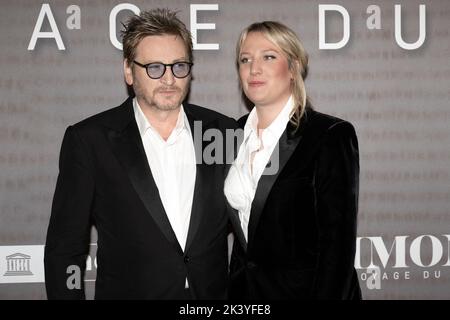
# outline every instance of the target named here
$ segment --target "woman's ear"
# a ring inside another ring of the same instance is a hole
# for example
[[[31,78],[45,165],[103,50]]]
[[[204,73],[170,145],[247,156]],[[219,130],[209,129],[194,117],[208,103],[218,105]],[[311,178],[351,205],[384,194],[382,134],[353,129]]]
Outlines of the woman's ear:
[[[291,80],[294,80],[295,78],[294,74],[297,74],[301,72],[301,65],[299,61],[297,60],[290,60],[289,64],[291,75]]]

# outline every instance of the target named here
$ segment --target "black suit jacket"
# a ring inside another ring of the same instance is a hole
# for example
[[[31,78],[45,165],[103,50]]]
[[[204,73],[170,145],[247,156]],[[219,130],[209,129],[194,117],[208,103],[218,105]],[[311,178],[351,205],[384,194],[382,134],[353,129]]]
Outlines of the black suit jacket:
[[[90,236],[91,225],[95,225],[98,233],[96,299],[185,299],[185,279],[188,278],[192,297],[198,299],[225,299],[227,292],[227,216],[223,188],[225,165],[200,163],[197,167],[193,204],[185,252],[181,249],[165,212],[147,160],[134,115],[131,97],[120,106],[94,116],[68,128],[61,147],[60,168],[52,209],[45,250],[45,273],[48,298],[67,299],[84,298],[84,288],[69,290],[65,283],[70,274],[66,273],[68,267],[73,264],[84,271]],[[190,123],[193,136],[200,133],[194,130],[194,121],[201,121],[202,133],[209,128],[215,128],[223,132],[227,128],[236,128],[237,122],[216,112],[193,105],[185,104],[185,112]],[[200,152],[208,145],[207,141],[201,144]]]
[[[231,262],[231,275],[230,298],[238,299],[359,299],[361,295],[354,263],[356,236],[358,197],[359,165],[358,144],[354,128],[350,123],[334,117],[316,112],[308,107],[297,131],[290,122],[279,140],[279,169],[275,175],[263,175],[259,181],[252,205],[248,231],[248,244],[239,225],[238,212],[230,207],[229,208],[236,236]],[[247,116],[238,120],[242,128],[245,123]]]

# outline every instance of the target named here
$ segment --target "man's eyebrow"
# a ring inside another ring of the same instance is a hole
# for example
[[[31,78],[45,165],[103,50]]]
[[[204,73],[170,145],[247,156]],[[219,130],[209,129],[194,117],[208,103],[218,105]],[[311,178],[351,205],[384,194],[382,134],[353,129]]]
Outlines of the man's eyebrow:
[[[189,62],[189,59],[185,57],[181,57],[183,58],[178,58],[171,61],[170,63],[183,62]],[[146,64],[157,63],[161,63],[165,64],[166,63],[160,60],[149,60],[151,59],[147,60],[150,61],[145,63]]]

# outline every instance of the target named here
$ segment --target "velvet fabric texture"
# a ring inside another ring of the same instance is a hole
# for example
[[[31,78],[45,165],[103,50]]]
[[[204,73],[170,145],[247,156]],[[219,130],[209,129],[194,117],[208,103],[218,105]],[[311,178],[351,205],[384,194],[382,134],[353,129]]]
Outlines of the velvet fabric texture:
[[[259,181],[252,205],[248,231],[248,244],[245,240],[240,229],[237,211],[228,206],[235,234],[230,270],[230,299],[278,300],[291,299],[361,299],[361,293],[354,264],[358,203],[359,163],[358,144],[355,130],[349,122],[314,111],[308,106],[298,129],[289,123],[279,142],[279,171],[274,175],[263,175]],[[247,115],[238,121],[243,128]]]

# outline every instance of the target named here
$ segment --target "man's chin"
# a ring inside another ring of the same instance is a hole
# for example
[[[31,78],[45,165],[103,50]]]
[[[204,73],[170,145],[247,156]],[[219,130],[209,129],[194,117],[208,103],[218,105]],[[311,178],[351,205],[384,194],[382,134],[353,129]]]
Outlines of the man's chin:
[[[157,109],[167,111],[175,110],[179,108],[182,102],[182,100],[178,98],[179,99],[159,99],[155,101],[155,105]]]
[[[181,104],[181,101],[173,102],[169,102],[165,101],[167,102],[159,102],[155,103],[155,107],[160,110],[164,111],[168,111],[175,110],[179,108]]]
[[[156,107],[158,110],[165,111],[170,111],[178,109],[180,106],[180,104],[176,104],[178,105],[156,105]]]

